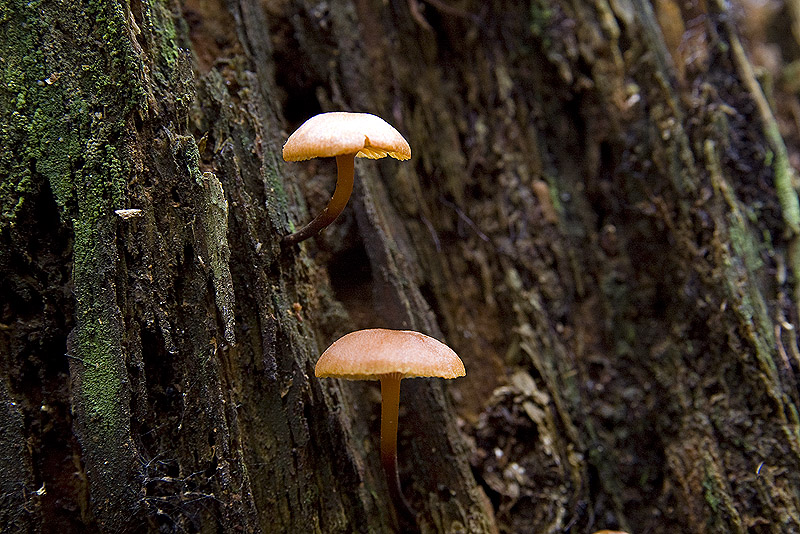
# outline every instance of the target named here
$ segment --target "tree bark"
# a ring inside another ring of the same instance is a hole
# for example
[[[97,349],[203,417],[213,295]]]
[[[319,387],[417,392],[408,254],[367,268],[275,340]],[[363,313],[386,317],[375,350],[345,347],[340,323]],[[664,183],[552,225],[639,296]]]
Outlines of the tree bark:
[[[21,532],[592,532],[603,528],[642,532],[800,532],[800,439],[797,335],[800,269],[800,222],[794,162],[800,136],[786,113],[798,98],[780,87],[766,92],[736,29],[745,8],[715,0],[690,4],[661,0],[479,2],[343,0],[43,1],[0,1],[0,305],[0,524]],[[323,349],[346,332],[369,326],[419,330],[447,342],[464,360],[468,376],[457,381],[403,380],[398,463],[404,495],[420,513],[415,525],[400,525],[380,466],[378,385],[314,378],[314,362]],[[317,238],[284,250],[279,242],[326,204],[336,177],[332,159],[286,164],[279,153],[288,132],[315,113],[334,110],[371,111],[395,125],[412,144],[412,161],[357,161],[354,195],[341,217]]]

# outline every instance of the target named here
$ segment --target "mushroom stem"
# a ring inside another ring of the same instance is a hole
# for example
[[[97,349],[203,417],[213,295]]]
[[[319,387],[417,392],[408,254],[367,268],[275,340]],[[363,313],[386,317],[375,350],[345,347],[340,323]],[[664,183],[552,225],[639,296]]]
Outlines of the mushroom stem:
[[[314,236],[336,219],[345,207],[352,193],[354,178],[354,164],[355,154],[336,155],[337,167],[337,181],[334,193],[325,209],[318,214],[316,218],[297,231],[284,237],[281,242],[285,246],[290,246]]]
[[[414,518],[416,515],[403,495],[399,479],[397,463],[397,443],[400,385],[403,374],[397,372],[382,375],[380,378],[382,399],[381,424],[381,461],[386,477],[391,497],[399,513],[405,514],[406,518]]]

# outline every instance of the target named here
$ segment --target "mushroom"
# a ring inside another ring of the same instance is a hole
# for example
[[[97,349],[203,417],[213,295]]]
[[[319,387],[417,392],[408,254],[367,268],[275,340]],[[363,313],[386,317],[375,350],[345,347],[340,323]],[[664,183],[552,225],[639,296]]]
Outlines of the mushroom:
[[[336,157],[338,174],[335,191],[326,208],[313,220],[299,230],[283,238],[283,245],[293,245],[313,236],[335,220],[347,204],[353,188],[354,168],[354,157],[363,157],[374,159],[390,156],[400,160],[408,160],[411,156],[410,146],[400,133],[385,121],[375,115],[363,113],[333,112],[317,115],[307,120],[289,137],[283,148],[283,157],[285,161],[300,161],[320,157]]]
[[[400,385],[401,379],[412,377],[430,377],[455,378],[466,375],[463,363],[452,349],[433,338],[418,332],[383,329],[368,329],[349,333],[333,343],[321,356],[316,364],[315,373],[316,377],[330,377],[354,380],[380,380],[382,400],[381,415],[381,460],[392,499],[396,506],[410,517],[415,515],[402,494],[397,467],[397,438]]]

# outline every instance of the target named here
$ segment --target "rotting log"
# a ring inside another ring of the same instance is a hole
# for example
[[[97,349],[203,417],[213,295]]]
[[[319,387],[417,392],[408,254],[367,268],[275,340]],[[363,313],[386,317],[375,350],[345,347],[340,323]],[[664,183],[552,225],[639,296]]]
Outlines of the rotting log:
[[[0,4],[0,304],[0,437],[0,520],[20,531],[386,532],[399,529],[378,458],[377,386],[314,379],[313,362],[330,341],[357,327],[418,329],[449,343],[465,361],[468,376],[452,383],[403,381],[398,454],[404,493],[420,514],[419,532],[581,532],[613,527],[636,532],[789,532],[800,531],[800,456],[797,341],[800,237],[794,169],[799,136],[779,113],[797,99],[763,88],[736,27],[744,8],[716,1],[506,2],[393,0],[255,1],[7,1]],[[288,132],[317,111],[361,110],[385,117],[412,143],[412,162],[357,162],[354,198],[334,226],[291,251],[281,251],[280,239],[328,200],[336,173],[332,162],[283,163],[279,149]]]

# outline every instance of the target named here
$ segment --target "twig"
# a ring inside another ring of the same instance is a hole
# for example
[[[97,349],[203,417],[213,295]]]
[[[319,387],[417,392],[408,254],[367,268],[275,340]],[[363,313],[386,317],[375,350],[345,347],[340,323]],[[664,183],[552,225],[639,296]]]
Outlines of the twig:
[[[467,225],[471,227],[476,234],[485,242],[489,242],[491,241],[489,237],[479,229],[475,222],[470,219],[457,205],[449,201],[443,197],[440,197],[440,201],[447,206],[451,208],[456,212],[460,219],[464,221]]]

